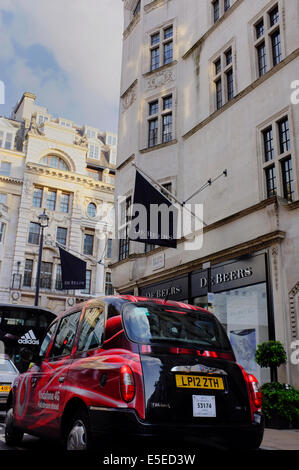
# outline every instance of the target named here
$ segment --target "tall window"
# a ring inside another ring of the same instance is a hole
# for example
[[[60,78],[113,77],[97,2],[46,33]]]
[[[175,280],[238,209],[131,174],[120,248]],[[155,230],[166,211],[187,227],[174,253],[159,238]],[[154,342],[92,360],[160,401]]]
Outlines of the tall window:
[[[88,158],[95,159],[99,160],[99,146],[95,144],[89,144],[88,149],[89,147]]]
[[[212,22],[215,23],[228,11],[231,5],[231,0],[214,0],[211,2],[212,14]]]
[[[57,290],[62,290],[63,285],[62,284],[62,274],[61,265],[57,265],[56,268],[55,288]]]
[[[97,208],[96,204],[92,203],[89,203],[87,207],[87,213],[90,218],[95,218],[97,213]]]
[[[271,9],[266,11],[253,25],[254,45],[256,53],[256,59],[257,77],[263,76],[268,70],[277,65],[282,61],[281,27],[282,29],[279,7],[280,6],[276,5]]]
[[[169,25],[162,28],[150,35],[150,70],[152,71],[162,66],[170,63],[174,60],[173,53],[173,38],[174,36],[173,25]]]
[[[214,23],[216,23],[220,17],[220,5],[219,0],[216,0],[212,3],[213,7],[213,17]]]
[[[5,236],[6,224],[4,222],[0,222],[0,243],[3,243],[4,241]]]
[[[84,233],[83,246],[83,253],[89,255],[93,255],[94,236],[93,234]]]
[[[29,228],[28,243],[38,245],[39,243],[40,230],[40,226],[38,223],[30,222]]]
[[[47,194],[46,203],[46,207],[49,211],[50,210],[54,211],[56,206],[56,196],[57,194],[55,190],[48,190]]]
[[[32,283],[32,278],[33,264],[33,260],[31,259],[26,259],[25,262],[24,272],[23,285],[26,287],[31,287]]]
[[[5,204],[6,206],[7,202],[7,194],[3,193],[0,193],[0,203]]]
[[[233,48],[232,46],[227,49],[224,49],[217,57],[213,62],[213,66],[214,74],[213,78],[215,94],[215,109],[217,110],[221,108],[225,103],[233,99],[235,93],[234,76],[234,63]]]
[[[128,233],[130,218],[130,211],[132,199],[129,196],[123,203],[121,207],[121,219],[120,224],[121,228],[119,234],[119,260],[125,259],[129,256],[130,248],[130,241],[128,237]]]
[[[113,295],[114,291],[112,284],[111,275],[111,273],[110,272],[106,272],[105,277],[105,295]]]
[[[33,199],[32,203],[34,207],[36,207],[41,208],[42,206],[43,193],[43,189],[41,188],[35,188],[33,194]]]
[[[49,262],[42,262],[41,265],[40,283],[40,287],[43,288],[47,289],[51,289],[52,281],[52,274],[53,264]]]
[[[296,186],[296,182],[293,167],[291,151],[292,149],[292,141],[290,132],[289,119],[288,115],[283,117],[275,121],[262,131],[263,167],[265,175],[266,189],[266,196],[270,197],[277,194],[285,198],[288,202],[292,202],[295,198]]]
[[[62,193],[60,197],[60,210],[61,212],[68,213],[69,211],[70,195],[66,193]]]
[[[57,227],[56,238],[56,242],[64,246],[66,246],[67,236],[67,228],[61,227]]]
[[[112,258],[112,239],[108,239],[107,241],[107,245],[106,256],[108,258]]]
[[[80,292],[84,293],[82,294],[90,294],[91,290],[91,270],[86,270],[86,288]]]
[[[173,113],[172,109],[173,103],[173,98],[172,94],[161,97],[153,101],[148,104],[149,113],[148,118],[148,147],[152,147],[161,143],[165,143],[169,142],[173,140]]]

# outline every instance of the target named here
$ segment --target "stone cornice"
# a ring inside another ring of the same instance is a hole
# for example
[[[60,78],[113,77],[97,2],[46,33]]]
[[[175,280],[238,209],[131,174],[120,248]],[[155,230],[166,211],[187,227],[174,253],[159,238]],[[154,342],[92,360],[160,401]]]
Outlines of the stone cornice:
[[[151,273],[150,275],[143,278],[141,282],[129,284],[121,289],[124,292],[130,288],[132,289],[134,286],[143,287],[169,279],[169,277],[176,277],[198,270],[202,269],[203,263],[210,262],[216,264],[227,261],[231,259],[235,259],[246,254],[250,254],[267,248],[274,244],[280,243],[285,237],[285,232],[281,231],[275,231],[234,246],[211,254],[180,266],[176,266],[166,271],[160,272],[156,274]],[[110,266],[113,267],[121,263],[117,263]]]
[[[149,13],[155,9],[160,7],[162,6],[167,2],[165,1],[170,1],[168,0],[154,0],[144,6],[144,9],[145,13]]]
[[[0,175],[0,181],[6,182],[9,183],[22,185],[23,184],[23,180],[21,179],[9,176]]]
[[[31,172],[33,174],[37,174],[49,177],[53,177],[76,183],[83,184],[87,184],[90,188],[94,189],[98,189],[107,192],[114,193],[114,185],[95,180],[93,178],[83,175],[79,174],[48,167],[30,162],[26,164],[27,171]]]
[[[140,19],[140,11],[132,20],[124,31],[123,34],[123,38],[125,41],[130,34],[138,23],[139,23]]]

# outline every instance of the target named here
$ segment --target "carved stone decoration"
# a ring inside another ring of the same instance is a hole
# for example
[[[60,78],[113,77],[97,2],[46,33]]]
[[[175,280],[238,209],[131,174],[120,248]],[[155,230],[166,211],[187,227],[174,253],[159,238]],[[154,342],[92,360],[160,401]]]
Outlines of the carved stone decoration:
[[[46,234],[44,238],[44,244],[47,248],[48,247],[56,248],[56,243],[52,235],[50,234]]]
[[[275,287],[277,291],[279,286],[278,284],[279,282],[279,278],[278,261],[278,247],[273,245],[271,253],[272,254],[273,266],[274,275]]]
[[[289,293],[289,302],[290,322],[290,326],[291,338],[294,340],[298,339],[297,336],[297,322],[296,301],[296,297],[298,301],[299,295],[299,280]]]
[[[137,89],[137,80],[136,80],[121,97],[122,105],[122,110],[125,111],[130,108],[132,104],[136,101],[137,97],[137,93],[136,95]]]
[[[37,123],[36,119],[36,115],[33,115],[31,121],[30,127],[29,130],[29,134],[32,135],[38,135],[43,136],[45,135],[44,132],[42,132]]]
[[[169,83],[174,81],[176,77],[175,76],[174,70],[170,69],[158,72],[149,78],[148,79],[147,83],[147,87],[150,91],[151,90],[167,85]]]
[[[25,181],[24,179],[23,188],[24,193],[26,196],[30,196],[33,192],[34,188],[34,185],[32,181],[28,179],[26,179]]]
[[[75,134],[75,145],[76,145],[88,148],[88,140],[86,135]]]

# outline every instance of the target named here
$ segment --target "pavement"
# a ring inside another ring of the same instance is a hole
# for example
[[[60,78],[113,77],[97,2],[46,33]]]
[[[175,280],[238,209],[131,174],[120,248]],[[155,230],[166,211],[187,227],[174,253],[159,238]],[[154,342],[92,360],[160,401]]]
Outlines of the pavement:
[[[281,430],[266,428],[264,433],[264,437],[263,441],[261,445],[261,449],[268,450],[279,450],[283,451],[292,450],[299,450],[299,429],[285,430]]]

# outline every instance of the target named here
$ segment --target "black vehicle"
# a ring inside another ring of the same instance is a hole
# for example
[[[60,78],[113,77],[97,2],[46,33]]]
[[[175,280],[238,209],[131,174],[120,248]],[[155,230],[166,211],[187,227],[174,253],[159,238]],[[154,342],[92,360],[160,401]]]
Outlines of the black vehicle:
[[[0,304],[0,340],[4,344],[5,354],[9,356],[21,373],[28,368],[28,364],[21,359],[20,353],[21,349],[25,347],[30,349],[35,353],[39,350],[41,342],[50,323],[56,318],[56,314],[49,310],[39,307],[25,305],[7,304]]]

